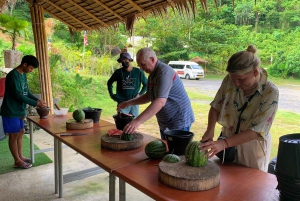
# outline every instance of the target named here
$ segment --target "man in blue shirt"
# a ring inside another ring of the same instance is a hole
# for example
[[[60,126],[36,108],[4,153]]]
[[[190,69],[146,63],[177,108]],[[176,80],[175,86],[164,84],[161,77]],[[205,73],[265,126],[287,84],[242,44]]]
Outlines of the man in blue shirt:
[[[148,82],[148,88],[145,94],[137,98],[121,103],[118,107],[118,111],[131,105],[145,104],[146,103],[151,102],[149,106],[135,119],[126,125],[123,131],[126,133],[132,133],[144,122],[156,115],[158,122],[162,139],[165,139],[164,134],[164,130],[172,130],[176,129],[181,130],[189,130],[191,125],[194,121],[194,115],[189,98],[185,90],[181,80],[175,71],[169,66],[158,60],[154,51],[148,48],[142,48],[137,53],[137,62],[140,68],[147,73],[149,73]]]

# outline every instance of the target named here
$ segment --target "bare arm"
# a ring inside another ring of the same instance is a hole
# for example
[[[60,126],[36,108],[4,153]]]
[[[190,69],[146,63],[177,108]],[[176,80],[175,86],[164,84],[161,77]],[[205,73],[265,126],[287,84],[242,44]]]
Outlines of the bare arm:
[[[167,100],[168,99],[162,98],[157,98],[135,119],[128,123],[123,130],[126,133],[134,133],[135,131],[140,125],[141,124],[148,120],[152,117],[158,112],[160,111],[160,110],[165,104]]]
[[[218,119],[220,113],[214,108],[212,106],[209,111],[208,119],[208,123],[207,128],[203,136],[202,135],[202,139],[201,142],[210,141],[212,141],[214,136],[215,126]]]
[[[247,130],[238,134],[226,139],[229,147],[236,146],[244,143],[258,138],[259,136],[259,134],[251,130]],[[224,144],[221,139],[216,141],[211,141],[203,143],[200,143],[202,144],[198,147],[201,147],[201,151],[210,150],[205,155],[209,156],[210,158],[225,148],[227,148],[227,144],[225,147]]]
[[[147,93],[145,94],[144,94],[133,99],[120,103],[117,108],[118,111],[125,108],[130,106],[133,105],[137,105],[144,104],[150,102],[150,98]]]

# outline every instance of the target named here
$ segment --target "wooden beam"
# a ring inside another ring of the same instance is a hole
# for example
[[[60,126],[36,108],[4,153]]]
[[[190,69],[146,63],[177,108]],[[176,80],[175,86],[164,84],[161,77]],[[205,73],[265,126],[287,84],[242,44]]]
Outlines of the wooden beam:
[[[170,6],[175,7],[175,2],[174,4],[173,0],[166,0],[172,5]]]
[[[144,9],[143,9],[131,0],[124,0],[126,1],[130,4],[136,9],[140,12],[144,12]]]
[[[121,20],[123,21],[125,19],[119,15],[111,9],[108,7],[103,3],[99,0],[94,0],[95,2],[99,4],[103,7],[108,11],[110,12]]]
[[[33,32],[35,45],[36,55],[40,65],[39,64],[38,73],[39,71],[40,89],[42,97],[42,98],[47,104],[47,106],[51,108],[50,110],[52,114],[53,112],[53,107],[52,86],[51,82],[50,69],[49,58],[47,49],[47,40],[45,28],[44,14],[42,6],[38,4],[32,4],[29,6],[30,10],[32,25]]]
[[[92,14],[87,10],[72,0],[67,0],[74,5],[85,13],[92,18],[101,24],[106,27],[110,27],[108,25],[98,18]]]
[[[72,15],[65,11],[60,7],[50,1],[47,1],[47,3],[48,3],[54,7],[59,10],[63,13],[67,15],[77,22],[81,24],[81,25],[85,27],[89,30],[91,30],[91,28],[76,18]],[[59,18],[60,20],[61,21],[67,24],[74,29],[73,27],[64,21],[61,20],[61,18]],[[51,13],[47,12],[48,13],[51,15],[55,16],[57,19],[57,16]]]
[[[78,29],[68,23],[56,15],[45,10],[43,11],[54,17],[65,24],[73,29],[73,30],[78,31]]]

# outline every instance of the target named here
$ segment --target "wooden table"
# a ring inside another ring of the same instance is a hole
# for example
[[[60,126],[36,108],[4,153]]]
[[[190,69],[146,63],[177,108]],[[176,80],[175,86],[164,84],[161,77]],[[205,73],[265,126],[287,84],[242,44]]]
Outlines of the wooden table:
[[[219,159],[213,159],[220,168],[220,185],[210,190],[198,192],[193,192],[178,190],[163,184],[158,180],[158,164],[161,160],[151,160],[145,155],[144,150],[145,145],[149,142],[158,139],[151,136],[143,134],[144,138],[142,147],[136,150],[117,152],[104,149],[101,149],[101,136],[107,133],[109,129],[115,128],[114,124],[102,120],[91,129],[85,129],[84,132],[89,132],[89,135],[79,136],[67,136],[61,137],[59,134],[63,132],[79,132],[75,130],[66,130],[65,125],[66,120],[70,119],[70,113],[68,116],[58,117],[51,115],[46,119],[42,120],[35,116],[27,118],[31,122],[30,140],[33,141],[32,130],[32,123],[36,124],[42,128],[54,137],[55,161],[55,184],[59,183],[58,188],[60,197],[62,197],[63,187],[62,183],[63,179],[62,172],[62,143],[67,145],[108,172],[109,172],[110,200],[115,200],[115,176],[119,176],[120,188],[120,200],[125,201],[125,182],[126,182],[156,200],[163,201],[183,201],[197,201],[201,200],[206,201],[266,201],[279,201],[279,194],[276,188],[278,183],[274,175],[250,168],[232,163],[221,165]],[[57,194],[57,186],[55,189]]]
[[[81,130],[67,130],[65,124],[66,120],[70,119],[70,113],[66,116],[60,117],[51,114],[47,119],[40,119],[36,116],[27,117],[31,124],[30,135],[31,143],[33,143],[32,126],[33,122],[54,137],[54,154],[55,176],[55,192],[59,192],[59,197],[63,197],[63,185],[62,162],[62,142],[91,161],[105,170],[110,173],[110,200],[115,200],[115,185],[114,187],[115,177],[112,173],[115,169],[123,168],[148,159],[144,151],[146,144],[156,139],[158,139],[148,135],[143,135],[143,146],[134,150],[118,152],[105,149],[101,149],[101,136],[107,134],[108,129],[116,128],[114,124],[101,120],[100,119],[99,124],[94,124],[93,128]],[[60,136],[60,134],[65,132],[88,132],[90,135],[76,136]],[[125,183],[120,180],[120,186],[125,189]],[[120,192],[124,198],[125,200],[125,193]]]
[[[256,169],[250,168],[232,163],[222,165],[218,159],[212,159],[220,168],[220,184],[216,187],[207,191],[194,192],[179,190],[165,185],[158,180],[158,164],[161,160],[150,160],[150,159],[124,168],[116,169],[114,172],[115,175],[134,187],[156,200],[163,201],[239,201],[279,201],[279,193],[276,189],[277,183],[276,176]]]

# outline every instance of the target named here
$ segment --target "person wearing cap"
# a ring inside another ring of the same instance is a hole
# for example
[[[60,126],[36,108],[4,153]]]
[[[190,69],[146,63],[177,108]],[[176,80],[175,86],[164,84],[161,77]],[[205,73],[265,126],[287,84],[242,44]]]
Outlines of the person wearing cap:
[[[107,82],[108,91],[112,99],[117,102],[118,105],[123,102],[133,99],[142,95],[146,92],[147,88],[147,79],[143,71],[138,68],[131,66],[132,59],[129,53],[123,51],[117,61],[122,64],[122,68],[120,68],[115,71]],[[132,105],[117,111],[126,114],[130,114],[136,117],[139,115],[139,105]],[[113,83],[116,82],[116,93],[113,93]]]

